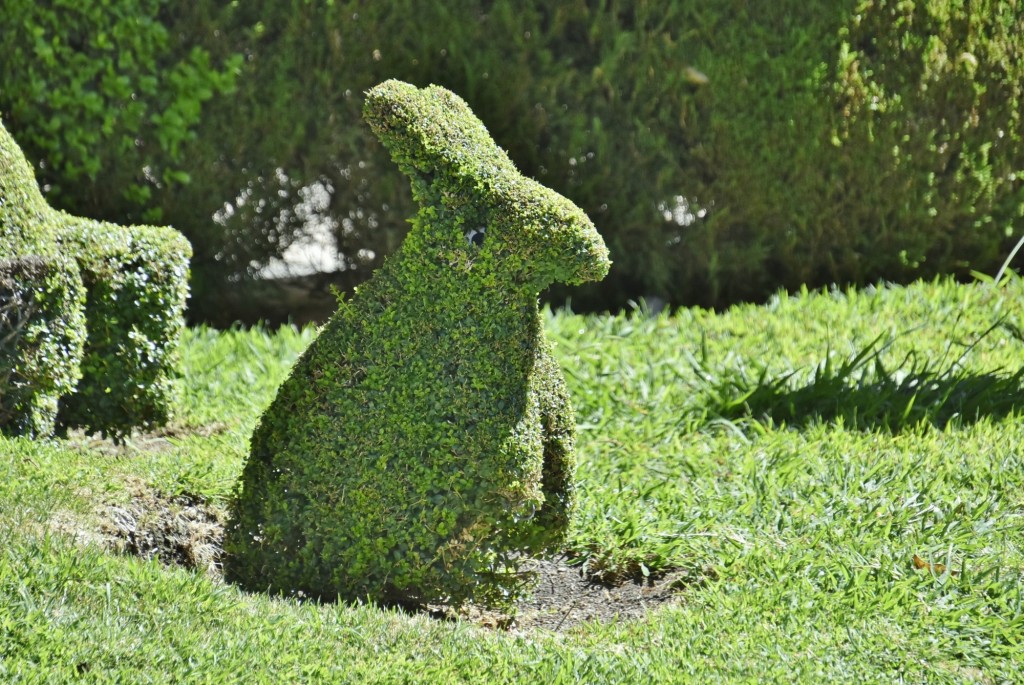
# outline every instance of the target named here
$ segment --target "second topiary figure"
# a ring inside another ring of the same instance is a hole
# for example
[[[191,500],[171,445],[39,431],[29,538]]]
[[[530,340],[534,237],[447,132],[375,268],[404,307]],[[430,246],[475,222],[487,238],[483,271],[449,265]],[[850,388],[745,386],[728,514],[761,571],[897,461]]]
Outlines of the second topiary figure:
[[[516,564],[527,554],[554,549],[564,538],[574,501],[574,418],[564,381],[544,337],[536,298],[554,280],[570,284],[603,278],[610,266],[606,247],[586,215],[569,200],[521,175],[461,98],[439,87],[420,88],[390,80],[368,92],[364,116],[411,182],[420,210],[402,247],[338,310],[299,361],[258,424],[233,506],[225,543],[225,576],[248,589],[375,601],[506,603],[523,585]]]

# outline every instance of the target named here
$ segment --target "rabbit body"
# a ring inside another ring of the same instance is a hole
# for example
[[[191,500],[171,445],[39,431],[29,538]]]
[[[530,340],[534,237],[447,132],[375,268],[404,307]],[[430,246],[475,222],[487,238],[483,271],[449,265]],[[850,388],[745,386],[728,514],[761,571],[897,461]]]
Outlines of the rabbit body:
[[[552,281],[576,282],[603,277],[610,264],[603,241],[582,211],[554,192],[520,175],[462,100],[438,86],[422,89],[391,80],[369,91],[365,110],[368,121],[411,181],[421,208],[403,245],[337,312],[298,361],[255,430],[225,540],[225,575],[245,587],[331,598],[384,600],[503,603],[523,585],[517,566],[523,554],[550,550],[563,540],[574,503],[574,419],[564,380],[543,333],[536,295]]]

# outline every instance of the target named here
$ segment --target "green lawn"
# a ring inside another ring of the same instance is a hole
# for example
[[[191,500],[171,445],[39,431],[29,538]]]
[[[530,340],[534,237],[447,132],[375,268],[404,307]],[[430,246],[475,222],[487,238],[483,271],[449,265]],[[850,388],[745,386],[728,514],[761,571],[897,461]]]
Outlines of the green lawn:
[[[780,297],[766,305],[652,316],[643,311],[621,316],[548,315],[547,328],[568,379],[579,422],[581,504],[569,551],[594,575],[615,580],[683,568],[694,581],[681,590],[678,604],[635,622],[585,624],[567,632],[504,632],[368,606],[322,605],[244,594],[201,573],[106,551],[99,541],[103,513],[143,485],[169,497],[187,493],[223,510],[245,456],[247,438],[259,413],[315,331],[189,331],[185,346],[185,395],[179,422],[163,436],[141,436],[123,449],[81,436],[46,442],[0,439],[0,682],[152,682],[156,683],[369,682],[565,683],[672,682],[1024,682],[1024,281],[1014,277],[1000,285],[939,283]]]

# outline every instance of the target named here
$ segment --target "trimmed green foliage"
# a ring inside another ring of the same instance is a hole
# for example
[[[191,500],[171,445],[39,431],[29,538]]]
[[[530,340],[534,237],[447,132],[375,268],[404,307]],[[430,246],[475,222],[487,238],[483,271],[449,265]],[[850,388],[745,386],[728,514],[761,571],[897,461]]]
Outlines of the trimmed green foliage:
[[[0,150],[3,154],[0,170],[0,236],[6,249],[0,262],[0,427],[4,432],[46,435],[53,431],[55,418],[63,427],[78,426],[120,439],[134,428],[162,424],[168,419],[187,287],[189,244],[174,229],[137,226],[128,228],[76,217],[52,209],[39,194],[31,169],[11,136],[0,126]]]
[[[536,294],[553,281],[575,283],[604,277],[609,265],[606,247],[585,214],[566,199],[520,175],[465,103],[447,90],[388,81],[368,92],[364,116],[412,182],[413,195],[422,206],[402,247],[334,316],[298,362],[255,431],[225,542],[225,576],[247,588],[353,599],[502,603],[522,589],[517,554],[547,550],[563,542],[575,498],[574,418],[564,382],[543,335]]]
[[[114,224],[62,217],[70,220],[64,227],[65,243],[75,255],[87,289],[86,318],[88,337],[82,361],[82,382],[62,407],[61,422],[117,437],[129,434],[132,428],[145,428],[166,424],[174,404],[178,361],[178,342],[184,323],[183,312],[188,292],[188,262],[190,251],[187,241],[173,229],[145,226],[120,227]]]
[[[45,220],[50,211],[37,187],[30,167],[13,139],[0,123],[0,430],[14,434],[45,435],[52,433],[57,414],[59,398],[72,392],[81,374],[79,365],[85,336],[83,311],[84,289],[81,278],[71,259],[58,248],[55,223]]]
[[[55,256],[44,258],[34,257],[0,258],[0,428],[12,434],[45,435],[52,433],[57,415],[59,398],[73,392],[81,373],[79,362],[85,337],[82,303],[83,288],[77,271],[66,261]]]

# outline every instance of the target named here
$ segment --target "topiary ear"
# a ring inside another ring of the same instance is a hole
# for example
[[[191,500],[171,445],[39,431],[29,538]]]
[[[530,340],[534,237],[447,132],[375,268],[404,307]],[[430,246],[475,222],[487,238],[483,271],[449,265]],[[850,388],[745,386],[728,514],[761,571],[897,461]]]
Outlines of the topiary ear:
[[[523,267],[518,273],[541,290],[553,281],[572,283],[602,279],[609,269],[607,249],[586,214],[565,197],[520,174],[504,151],[493,141],[482,122],[458,96],[436,85],[421,89],[393,79],[368,90],[363,115],[401,169],[412,179],[414,195],[428,213],[441,204],[465,216],[467,208],[496,218],[492,225],[516,252],[515,261]],[[482,243],[484,232],[476,230],[465,239]]]
[[[454,192],[468,188],[483,194],[512,184],[521,176],[506,154],[492,139],[483,123],[473,113],[463,99],[443,88],[432,86],[422,89],[400,81],[389,80],[367,91],[363,117],[388,150],[401,170],[412,178],[415,190],[418,180],[437,186],[440,191]]]

